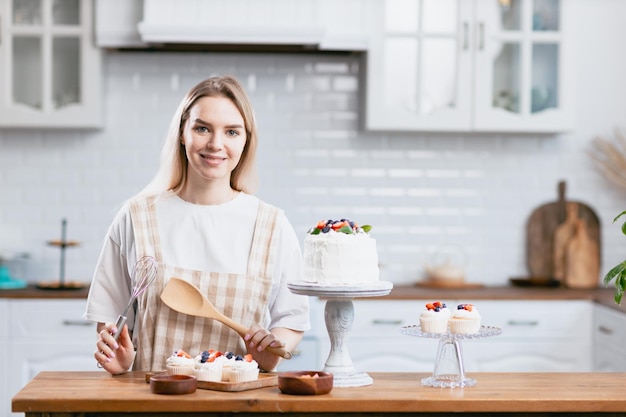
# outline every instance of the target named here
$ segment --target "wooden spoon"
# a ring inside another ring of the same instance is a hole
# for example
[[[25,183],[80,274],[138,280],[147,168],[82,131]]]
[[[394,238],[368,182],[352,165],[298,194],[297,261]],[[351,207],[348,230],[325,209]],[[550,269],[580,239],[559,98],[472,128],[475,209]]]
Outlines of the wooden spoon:
[[[199,289],[192,284],[180,278],[173,277],[166,285],[160,296],[161,300],[172,309],[181,313],[189,315],[214,319],[219,321],[234,330],[243,338],[247,332],[247,328],[221,313],[216,309]],[[292,354],[283,348],[268,347],[265,349],[276,355],[286,359],[291,359]]]

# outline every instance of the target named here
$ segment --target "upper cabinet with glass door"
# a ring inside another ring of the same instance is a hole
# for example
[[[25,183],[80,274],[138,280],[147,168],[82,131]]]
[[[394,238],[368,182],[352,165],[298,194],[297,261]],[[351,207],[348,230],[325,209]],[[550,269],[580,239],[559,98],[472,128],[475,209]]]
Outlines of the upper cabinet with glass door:
[[[573,104],[570,67],[565,63],[569,60],[565,33],[565,5],[563,0],[382,0],[379,4],[383,18],[373,37],[368,60],[366,128],[376,130],[556,132],[570,129],[573,125]]]
[[[0,127],[38,128],[86,128],[97,127],[101,125],[100,85],[101,79],[100,52],[93,44],[93,13],[91,0],[3,0],[0,12],[0,79],[2,85],[0,92]]]

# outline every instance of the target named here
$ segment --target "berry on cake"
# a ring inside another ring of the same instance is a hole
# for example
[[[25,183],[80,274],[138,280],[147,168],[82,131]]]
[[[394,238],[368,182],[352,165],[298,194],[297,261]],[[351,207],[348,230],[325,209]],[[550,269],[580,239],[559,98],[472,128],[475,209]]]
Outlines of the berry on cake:
[[[355,222],[346,219],[334,220],[320,220],[316,226],[308,231],[304,241],[303,259],[304,281],[328,285],[361,285],[379,281],[379,272],[376,240],[369,235],[372,226],[366,225],[360,226]]]

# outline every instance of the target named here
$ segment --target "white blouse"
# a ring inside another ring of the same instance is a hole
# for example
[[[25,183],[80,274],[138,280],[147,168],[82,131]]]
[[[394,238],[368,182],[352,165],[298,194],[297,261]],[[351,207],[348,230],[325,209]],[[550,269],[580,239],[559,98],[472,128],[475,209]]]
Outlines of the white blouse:
[[[257,197],[240,192],[234,200],[218,205],[198,205],[186,202],[172,192],[156,201],[156,212],[162,257],[165,264],[195,270],[246,274],[259,202]],[[128,202],[117,214],[108,231],[94,274],[84,315],[85,319],[97,322],[114,322],[126,306],[131,296],[132,285],[129,273],[136,261],[135,240]],[[266,313],[267,323],[259,323],[268,329],[283,327],[299,331],[310,329],[308,297],[291,293],[286,282],[301,280],[302,260],[299,241],[295,231],[282,211],[277,222],[279,233],[278,251],[275,263],[271,295]],[[135,314],[130,310],[127,314],[129,327],[132,331]]]

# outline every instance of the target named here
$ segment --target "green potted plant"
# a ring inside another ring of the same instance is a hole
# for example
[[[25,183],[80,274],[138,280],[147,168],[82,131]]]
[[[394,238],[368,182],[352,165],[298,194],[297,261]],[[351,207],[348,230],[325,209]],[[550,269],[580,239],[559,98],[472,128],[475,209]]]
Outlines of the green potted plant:
[[[612,268],[604,277],[603,281],[606,287],[613,281],[615,288],[614,296],[615,302],[619,305],[626,289],[626,260]],[[626,215],[626,211],[622,211],[613,221],[614,224],[621,216]],[[626,235],[626,222],[624,222],[621,227],[621,230],[624,235]]]

